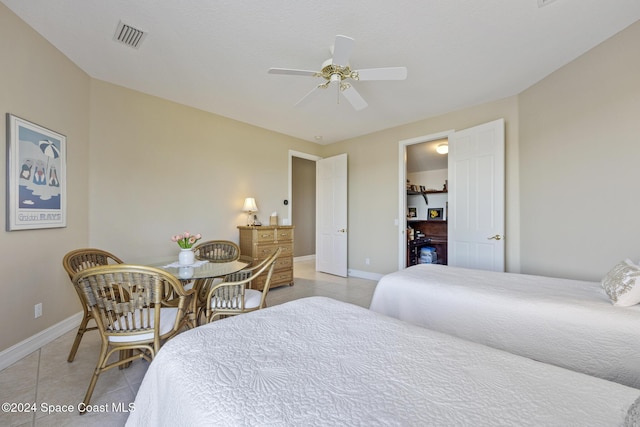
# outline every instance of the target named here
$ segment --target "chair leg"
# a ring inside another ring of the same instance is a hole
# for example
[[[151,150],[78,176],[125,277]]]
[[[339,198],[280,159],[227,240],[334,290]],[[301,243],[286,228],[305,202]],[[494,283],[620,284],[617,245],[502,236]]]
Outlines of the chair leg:
[[[124,360],[132,356],[133,354],[133,350],[129,349],[127,350],[120,350],[119,354],[120,360]],[[131,361],[126,363],[119,366],[120,370],[128,368],[131,364],[132,362]]]
[[[73,362],[81,341],[85,332],[87,331],[87,327],[90,317],[85,314],[78,329],[75,339],[68,357],[67,362]]]
[[[109,345],[103,344],[101,348],[98,362],[95,369],[88,388],[83,401],[83,408],[79,411],[81,415],[85,413],[85,410],[89,403],[97,382],[98,378],[107,362],[108,346]]]

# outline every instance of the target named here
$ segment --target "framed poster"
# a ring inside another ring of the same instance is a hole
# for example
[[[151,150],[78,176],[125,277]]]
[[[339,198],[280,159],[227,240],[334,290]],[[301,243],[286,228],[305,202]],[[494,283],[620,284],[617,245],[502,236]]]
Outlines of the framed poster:
[[[428,215],[427,219],[430,220],[444,220],[444,209],[442,208],[432,208],[428,209]]]
[[[7,231],[48,228],[66,227],[66,136],[7,113],[7,206],[6,225]]]

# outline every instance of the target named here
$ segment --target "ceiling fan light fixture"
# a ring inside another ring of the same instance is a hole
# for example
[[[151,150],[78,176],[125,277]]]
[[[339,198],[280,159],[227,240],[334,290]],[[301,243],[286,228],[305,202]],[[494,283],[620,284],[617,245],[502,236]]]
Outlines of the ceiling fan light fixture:
[[[285,74],[299,76],[308,76],[322,78],[326,81],[318,85],[303,97],[296,105],[302,105],[316,89],[326,89],[332,82],[337,88],[336,94],[338,105],[342,93],[356,111],[366,108],[368,104],[357,91],[355,87],[344,80],[350,79],[354,81],[393,80],[404,80],[408,77],[406,67],[393,67],[352,70],[349,64],[349,60],[354,46],[354,39],[337,34],[332,52],[333,57],[324,61],[320,71],[303,70],[279,68],[268,68],[268,74]]]
[[[448,152],[448,144],[446,143],[442,144],[437,145],[436,150],[437,153],[442,154],[447,154]]]

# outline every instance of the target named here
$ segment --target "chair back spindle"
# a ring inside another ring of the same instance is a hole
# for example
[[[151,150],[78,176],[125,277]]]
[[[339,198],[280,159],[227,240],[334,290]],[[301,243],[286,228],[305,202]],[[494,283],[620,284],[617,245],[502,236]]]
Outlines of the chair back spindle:
[[[209,240],[201,243],[194,247],[194,250],[196,258],[202,260],[207,260],[210,262],[228,262],[237,260],[240,256],[240,248],[236,243],[224,240]]]

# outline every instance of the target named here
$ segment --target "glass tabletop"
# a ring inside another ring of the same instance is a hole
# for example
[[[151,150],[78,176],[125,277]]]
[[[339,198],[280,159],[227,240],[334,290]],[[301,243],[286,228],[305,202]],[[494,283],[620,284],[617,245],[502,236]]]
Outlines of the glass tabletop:
[[[172,274],[179,279],[197,279],[219,277],[239,271],[248,266],[248,262],[238,260],[229,262],[206,262],[198,266],[198,259],[194,266],[167,267],[177,261],[176,257],[168,257],[147,262],[146,265],[159,268]]]

